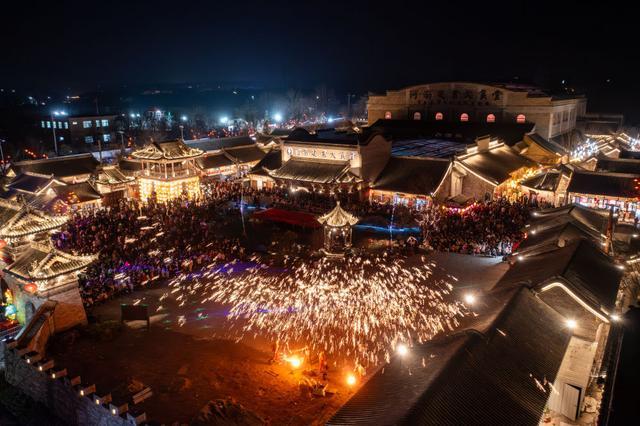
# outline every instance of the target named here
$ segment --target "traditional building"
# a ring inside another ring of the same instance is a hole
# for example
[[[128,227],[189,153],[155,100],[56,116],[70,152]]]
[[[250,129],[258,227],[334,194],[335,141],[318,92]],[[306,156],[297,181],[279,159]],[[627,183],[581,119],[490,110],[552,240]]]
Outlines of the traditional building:
[[[524,136],[523,142],[526,146],[520,151],[520,153],[535,162],[545,165],[555,165],[568,163],[570,159],[568,150],[561,145],[551,140],[548,140],[536,133],[532,133]]]
[[[567,201],[585,206],[606,209],[613,209],[620,215],[620,219],[626,221],[633,221],[640,216],[640,204],[638,200],[640,193],[640,174],[600,172],[595,172],[580,170],[575,170],[572,175],[567,190]]]
[[[203,153],[201,149],[188,147],[182,140],[175,140],[162,142],[153,142],[132,153],[130,160],[141,163],[142,169],[137,178],[140,198],[144,201],[154,198],[161,203],[185,195],[191,197],[197,196],[200,192],[200,171],[196,163],[197,159],[202,157]]]
[[[383,95],[369,95],[368,106],[368,123],[372,124],[379,119],[401,119],[434,121],[483,122],[495,122],[506,121],[535,123],[537,133],[548,139],[570,132],[575,128],[577,118],[586,114],[586,98],[578,96],[553,96],[537,88],[525,85],[507,84],[483,84],[464,82],[443,82],[413,86],[397,90],[389,90]]]
[[[495,196],[510,196],[519,195],[519,183],[538,170],[538,165],[534,162],[521,155],[512,148],[496,140],[492,140],[488,137],[478,139],[475,146],[468,147],[466,153],[455,157],[451,177],[450,194],[451,198],[461,196],[478,200],[491,198]]]
[[[87,181],[98,169],[99,163],[91,153],[33,160],[21,161],[12,163],[7,174],[8,178],[14,178],[20,174],[34,174],[50,176],[65,183],[77,183]]]
[[[383,136],[376,132],[357,132],[337,131],[333,129],[325,129],[312,133],[299,127],[282,141],[280,149],[281,166],[273,170],[262,167],[258,173],[250,173],[252,185],[259,187],[276,184],[285,185],[294,190],[322,192],[358,192],[364,189],[377,178],[389,159],[390,155],[391,145]]]
[[[94,256],[76,256],[56,250],[48,243],[31,242],[15,259],[10,265],[4,268],[5,279],[12,293],[19,323],[26,324],[42,304],[48,301],[56,302],[53,318],[55,326],[55,331],[61,331],[86,322],[86,316],[78,286],[77,275],[82,271],[94,260]]]
[[[404,157],[392,156],[381,173],[371,186],[369,193],[370,200],[382,203],[395,203],[414,207],[419,207],[433,200],[442,201],[450,197],[450,187],[451,171],[453,163],[449,159],[414,157]]]

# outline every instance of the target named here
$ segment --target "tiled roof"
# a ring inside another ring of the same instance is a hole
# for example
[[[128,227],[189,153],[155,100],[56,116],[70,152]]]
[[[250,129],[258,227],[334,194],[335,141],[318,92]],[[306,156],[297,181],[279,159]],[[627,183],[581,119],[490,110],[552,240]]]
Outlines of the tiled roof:
[[[603,158],[598,158],[597,161],[595,171],[602,172],[623,173],[636,174],[640,174],[640,160],[632,159],[616,159],[605,157]]]
[[[536,133],[532,133],[527,135],[531,140],[541,147],[550,152],[556,154],[563,156],[568,154],[568,151],[564,147],[557,143],[552,140],[548,140]]]
[[[249,173],[254,174],[260,175],[269,176],[269,172],[277,169],[282,166],[282,155],[281,151],[277,149],[274,149],[266,153],[266,155],[254,166],[253,166]]]
[[[79,271],[87,267],[96,258],[93,256],[77,256],[59,251],[48,245],[32,242],[28,248],[9,266],[4,271],[25,280],[48,280],[69,273]]]
[[[469,155],[457,157],[456,161],[462,164],[464,167],[469,169],[497,185],[502,183],[509,179],[512,173],[524,167],[534,167],[535,163],[513,151],[510,147],[504,145]]]
[[[277,178],[301,181],[319,183],[351,182],[358,179],[349,172],[350,166],[350,162],[338,162],[298,160],[290,159],[279,168],[269,173],[272,177]]]
[[[0,200],[0,215],[2,219],[0,223],[0,239],[22,238],[28,235],[32,235],[61,227],[69,218],[65,215],[53,215],[46,212],[32,208],[28,206],[18,206],[17,203],[9,203],[4,200]]]
[[[98,191],[88,182],[82,182],[84,183],[54,186],[53,190],[58,198],[67,204],[74,204],[98,200],[102,198]]]
[[[63,178],[94,173],[99,163],[91,153],[45,159],[33,160],[17,162],[12,164],[11,168],[17,175],[21,173],[31,172],[43,175],[52,175],[57,178]]]
[[[546,171],[536,175],[521,182],[521,185],[532,189],[537,190],[549,191],[554,192],[559,184],[562,173],[556,170],[552,170],[550,171]]]
[[[319,223],[334,227],[343,227],[348,225],[352,226],[356,224],[359,220],[357,217],[346,211],[340,206],[340,202],[338,201],[334,209],[326,214],[321,216],[317,219]]]
[[[182,140],[178,139],[178,140],[159,142],[153,142],[140,149],[134,151],[131,155],[133,159],[152,160],[159,160],[163,159],[172,160],[176,160],[196,157],[202,155],[203,151],[199,149],[187,146]]]
[[[251,137],[247,136],[236,136],[238,137],[220,138],[209,138],[187,141],[185,141],[185,144],[192,148],[200,149],[205,152],[219,151],[224,148],[231,148],[239,146],[254,145],[255,143]]]
[[[535,288],[543,286],[553,281],[560,280],[569,287],[584,301],[594,309],[598,310],[602,308],[611,313],[614,307],[620,282],[623,272],[593,243],[587,240],[581,239],[565,243],[564,247],[552,247],[547,251],[537,254],[527,254],[522,261],[516,262],[504,275],[496,285],[496,288],[525,285]]]
[[[51,175],[43,175],[31,172],[26,172],[18,175],[7,185],[8,188],[25,192],[36,193],[44,189],[55,182],[59,182]]]
[[[368,129],[379,131],[388,139],[392,141],[411,139],[444,139],[462,142],[469,144],[474,143],[477,138],[490,135],[492,139],[497,139],[511,146],[523,140],[524,135],[531,132],[535,126],[531,123],[519,123],[497,122],[493,123],[481,122],[426,121],[416,120],[402,120],[380,119],[371,125]]]
[[[390,191],[410,194],[429,195],[435,191],[446,176],[451,164],[449,160],[429,158],[391,157],[385,167],[377,178],[372,187],[378,190]]]
[[[538,425],[551,390],[546,383],[554,380],[571,336],[562,325],[562,317],[538,299],[527,289],[519,289],[498,311],[485,329],[476,329],[443,337],[415,347],[403,358],[395,357],[372,377],[329,421],[328,425],[476,425],[485,424]]]
[[[196,160],[200,168],[205,169],[213,169],[230,165],[234,165],[234,161],[227,156],[223,151],[218,153],[210,154],[206,154]]]
[[[626,198],[635,198],[639,196],[640,192],[636,187],[640,182],[640,175],[636,174],[597,172],[581,171],[575,171],[572,175],[567,191],[573,193],[586,194]]]
[[[236,162],[241,163],[248,163],[258,161],[262,159],[265,155],[265,151],[264,151],[259,148],[254,144],[251,145],[231,148],[226,148],[222,151],[229,157]]]

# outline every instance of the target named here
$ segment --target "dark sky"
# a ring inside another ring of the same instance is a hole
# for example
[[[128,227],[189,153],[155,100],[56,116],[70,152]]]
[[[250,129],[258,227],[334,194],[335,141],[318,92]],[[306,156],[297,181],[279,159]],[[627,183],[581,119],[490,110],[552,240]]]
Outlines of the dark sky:
[[[612,78],[614,82],[631,82],[636,73],[633,59],[637,56],[639,36],[633,20],[637,13],[623,2],[548,1],[487,1],[461,2],[450,0],[412,2],[391,0],[379,4],[372,1],[244,2],[239,0],[207,1],[175,0],[140,1],[37,1],[4,2],[0,30],[0,86],[48,89],[85,89],[137,84],[229,81],[253,82],[265,87],[313,87],[321,83],[345,90],[375,90],[437,80],[463,80],[507,81],[517,77],[522,81],[548,85],[566,79],[573,84],[595,85]]]

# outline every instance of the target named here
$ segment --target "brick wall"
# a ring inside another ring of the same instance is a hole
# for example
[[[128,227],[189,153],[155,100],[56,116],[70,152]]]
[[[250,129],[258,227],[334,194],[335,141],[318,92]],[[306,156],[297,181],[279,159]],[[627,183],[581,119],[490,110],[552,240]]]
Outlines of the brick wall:
[[[34,400],[43,404],[57,417],[69,425],[80,426],[98,425],[105,426],[131,426],[136,425],[136,420],[131,416],[125,414],[119,415],[112,414],[107,406],[100,404],[96,404],[92,394],[88,393],[84,396],[80,395],[79,390],[82,385],[73,386],[68,376],[55,379],[51,378],[51,371],[39,371],[35,364],[30,364],[14,349],[5,349],[5,375],[7,382],[16,387]]]

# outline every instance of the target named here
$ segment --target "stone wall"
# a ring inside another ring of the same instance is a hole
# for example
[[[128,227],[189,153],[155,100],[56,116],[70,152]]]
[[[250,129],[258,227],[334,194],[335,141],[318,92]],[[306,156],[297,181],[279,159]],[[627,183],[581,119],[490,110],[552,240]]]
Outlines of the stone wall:
[[[119,414],[122,409],[105,401],[105,396],[97,394],[92,387],[80,383],[80,378],[71,378],[66,375],[66,370],[56,366],[50,361],[46,365],[41,361],[28,363],[18,350],[6,348],[5,353],[5,375],[7,382],[18,388],[32,399],[43,404],[57,417],[69,425],[80,426],[100,425],[105,426],[132,426],[144,420],[144,415],[136,418],[128,413]],[[43,371],[39,371],[39,365],[44,365]],[[52,373],[56,373],[57,377],[53,378]]]

